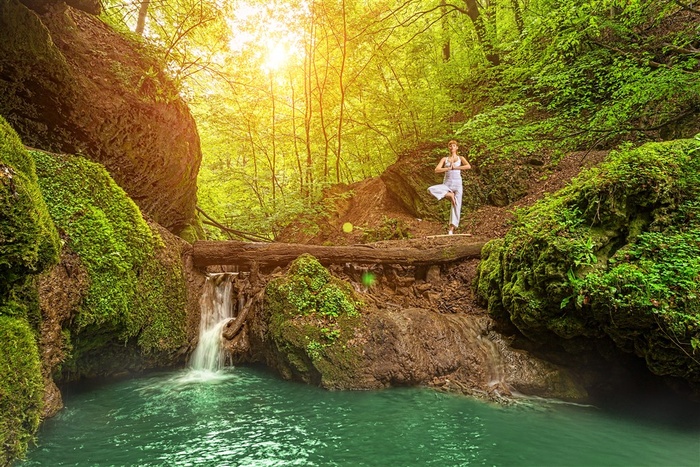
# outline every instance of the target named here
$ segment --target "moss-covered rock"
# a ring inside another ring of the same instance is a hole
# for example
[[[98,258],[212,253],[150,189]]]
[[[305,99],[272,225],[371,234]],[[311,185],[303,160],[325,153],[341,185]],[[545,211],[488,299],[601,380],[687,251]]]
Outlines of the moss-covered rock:
[[[146,223],[137,207],[114,182],[103,167],[80,157],[31,151],[36,161],[40,184],[53,219],[65,236],[67,246],[78,255],[88,275],[89,288],[71,318],[64,347],[73,349],[63,367],[61,378],[103,375],[145,364],[138,359],[153,358],[167,365],[169,355],[186,345],[186,285],[179,255],[170,258],[160,235]],[[121,351],[135,360],[114,359]]]
[[[7,295],[11,286],[17,281],[23,279],[26,275],[39,273],[49,266],[57,262],[60,245],[57,232],[50,218],[38,184],[33,160],[25,150],[16,134],[0,116],[0,298]]]
[[[350,285],[334,277],[312,255],[302,255],[292,263],[287,274],[268,283],[265,290],[265,318],[269,332],[268,337],[274,350],[274,361],[268,361],[287,378],[296,378],[326,387],[337,387],[352,379],[353,370],[359,363],[357,350],[348,344],[361,322],[358,308],[360,304],[355,298]]]
[[[5,306],[0,303],[0,375],[0,414],[0,464],[4,465],[13,459],[22,456],[26,451],[28,443],[39,426],[44,386],[42,381],[40,360],[34,334],[25,320],[4,315]]]
[[[17,135],[4,119],[0,116],[0,376],[0,464],[5,464],[17,457],[21,457],[38,426],[42,403],[43,384],[35,334],[40,322],[38,299],[34,277],[56,263],[60,247],[58,233],[50,217],[39,187],[33,159],[25,150]]]
[[[488,244],[479,268],[478,295],[496,319],[507,317],[526,335],[537,341],[609,336],[622,349],[646,359],[648,368],[656,374],[681,377],[700,387],[700,250],[700,141],[680,140],[666,143],[650,143],[638,148],[626,148],[612,153],[606,162],[580,176],[564,189],[518,214],[514,226],[504,239]]]
[[[66,6],[96,2],[78,2],[0,0],[0,114],[7,118],[26,144],[49,151],[75,154],[80,153],[105,166],[114,179],[137,203],[142,211],[174,233],[178,233],[194,221],[197,175],[201,159],[200,143],[195,123],[176,86],[163,70],[164,66],[144,48],[142,43],[115,31],[102,19]]]

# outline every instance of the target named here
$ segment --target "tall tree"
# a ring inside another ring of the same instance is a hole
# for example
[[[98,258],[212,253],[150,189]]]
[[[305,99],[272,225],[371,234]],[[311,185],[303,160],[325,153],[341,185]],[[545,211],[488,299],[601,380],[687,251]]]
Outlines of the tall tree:
[[[135,30],[135,34],[143,35],[144,30],[150,2],[150,0],[141,0],[139,9],[138,13],[137,24]]]

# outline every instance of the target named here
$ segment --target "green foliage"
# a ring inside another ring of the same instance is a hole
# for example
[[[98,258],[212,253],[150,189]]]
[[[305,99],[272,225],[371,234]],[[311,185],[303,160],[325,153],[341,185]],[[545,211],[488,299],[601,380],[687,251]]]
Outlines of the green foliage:
[[[39,425],[43,401],[44,388],[37,345],[31,329],[24,319],[12,317],[14,312],[7,313],[5,304],[0,304],[0,384],[0,454],[0,463],[7,466],[12,461],[23,456]]]
[[[332,184],[351,183],[381,174],[401,153],[424,141],[452,139],[455,133],[468,145],[492,203],[503,204],[523,195],[523,185],[511,176],[513,163],[536,157],[556,163],[566,151],[613,147],[623,140],[638,142],[689,136],[700,100],[697,25],[694,16],[673,0],[585,0],[518,2],[477,2],[477,10],[467,15],[462,7],[448,3],[438,8],[431,2],[386,3],[319,4],[249,1],[242,16],[236,3],[180,0],[166,4],[150,4],[148,14],[149,33],[135,42],[156,52],[159,58],[143,76],[128,76],[115,65],[115,75],[130,88],[155,88],[154,97],[169,93],[158,88],[159,70],[167,70],[189,99],[202,141],[203,159],[198,181],[200,207],[226,226],[275,238],[294,219],[320,214],[323,194]],[[108,0],[104,15],[111,24],[133,24],[135,12],[113,0]],[[225,234],[208,227],[211,238],[224,238]]]
[[[337,284],[329,284],[320,290],[317,296],[318,308],[318,313],[326,317],[336,318],[342,315],[353,316],[358,314],[356,310],[354,301],[348,297],[349,293],[348,289],[344,288]]]
[[[652,143],[636,148],[628,148],[612,153],[604,164],[581,175],[563,190],[518,213],[514,226],[502,242],[490,244],[479,270],[478,293],[496,319],[506,316],[525,334],[539,338],[555,335],[561,338],[608,335],[623,349],[645,357],[651,370],[658,374],[672,374],[700,384],[698,357],[693,357],[700,334],[700,303],[698,296],[700,285],[700,199],[700,141],[680,140],[667,143]]]
[[[60,249],[58,234],[52,222],[38,185],[33,160],[25,150],[17,135],[2,117],[0,117],[0,301],[8,293],[13,284],[24,279],[27,275],[39,273],[57,262]]]
[[[308,254],[303,254],[290,265],[289,272],[289,276],[297,276],[302,279],[311,293],[316,293],[331,280],[330,272],[320,264],[316,258]]]
[[[555,161],[565,151],[611,145],[623,140],[643,142],[659,138],[688,137],[689,126],[684,126],[700,101],[700,63],[691,45],[698,32],[692,21],[682,20],[681,6],[678,2],[644,0],[636,2],[567,0],[559,2],[537,2],[524,11],[524,29],[516,41],[498,43],[502,58],[502,66],[468,75],[464,86],[470,89],[479,86],[489,91],[466,96],[465,107],[469,120],[457,130],[466,139],[474,142],[475,160],[484,165],[494,160],[514,160],[522,156],[549,153]]]
[[[74,320],[74,335],[97,333],[108,336],[107,340],[116,339],[127,340],[138,335],[138,343],[144,351],[173,350],[184,342],[184,279],[180,265],[173,261],[168,264],[162,264],[165,247],[159,235],[146,224],[136,206],[114,182],[100,165],[75,156],[60,156],[34,151],[33,155],[37,164],[40,184],[53,219],[66,236],[68,244],[80,257],[88,272],[90,280],[89,290]],[[88,338],[79,340],[86,349],[75,348],[74,360],[95,345]]]

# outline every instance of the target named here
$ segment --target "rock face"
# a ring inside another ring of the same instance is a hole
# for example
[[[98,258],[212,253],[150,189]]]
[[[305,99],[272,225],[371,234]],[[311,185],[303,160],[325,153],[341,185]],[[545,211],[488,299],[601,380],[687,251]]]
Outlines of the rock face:
[[[0,112],[18,133],[24,144],[50,151],[84,155],[103,164],[115,180],[145,212],[157,222],[177,234],[193,221],[196,201],[196,179],[201,159],[200,143],[193,118],[174,87],[162,73],[162,65],[148,57],[140,44],[126,39],[94,16],[67,6],[63,2],[45,1],[27,2],[35,11],[16,0],[0,0]]]
[[[363,365],[359,370],[355,380],[360,388],[378,388],[394,386],[425,385],[455,389],[468,394],[493,398],[509,396],[515,392],[538,396],[572,400],[580,400],[586,397],[586,392],[582,385],[563,369],[526,353],[510,349],[500,335],[489,329],[491,322],[489,318],[462,314],[450,315],[419,308],[404,309],[367,313],[363,324],[367,335],[363,335],[362,356]]]
[[[200,313],[198,304],[203,280],[191,267],[191,245],[155,223],[147,223],[136,206],[100,165],[80,157],[25,150],[17,135],[0,116],[0,295],[0,394],[0,465],[8,465],[25,452],[42,418],[53,415],[62,405],[60,392],[56,384],[85,377],[110,377],[152,368],[181,365],[196,334]]]
[[[580,382],[564,369],[543,361],[527,353],[510,349],[502,337],[489,329],[493,321],[485,315],[447,314],[420,308],[377,309],[370,297],[353,292],[350,286],[332,276],[310,256],[304,256],[293,263],[287,275],[276,277],[266,285],[264,303],[258,303],[245,336],[251,344],[240,346],[246,353],[238,359],[264,363],[275,369],[286,378],[300,380],[331,389],[375,389],[393,386],[424,385],[454,390],[476,396],[497,399],[519,392],[534,395],[581,401],[587,394]]]

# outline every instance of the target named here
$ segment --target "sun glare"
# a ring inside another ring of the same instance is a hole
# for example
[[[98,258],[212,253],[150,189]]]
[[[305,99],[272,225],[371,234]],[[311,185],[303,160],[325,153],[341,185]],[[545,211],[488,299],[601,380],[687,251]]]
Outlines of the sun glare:
[[[270,2],[263,4],[257,4],[241,1],[234,4],[231,17],[227,20],[231,33],[229,45],[232,52],[242,54],[249,52],[260,61],[262,69],[266,72],[270,73],[287,66],[294,57],[300,56],[303,49],[299,44],[303,33],[300,27],[307,12],[304,3],[294,8],[287,2],[280,3]]]
[[[283,43],[278,42],[276,43],[272,40],[267,43],[267,49],[266,60],[263,66],[264,69],[269,72],[277,70],[283,67],[291,56],[290,52]]]

